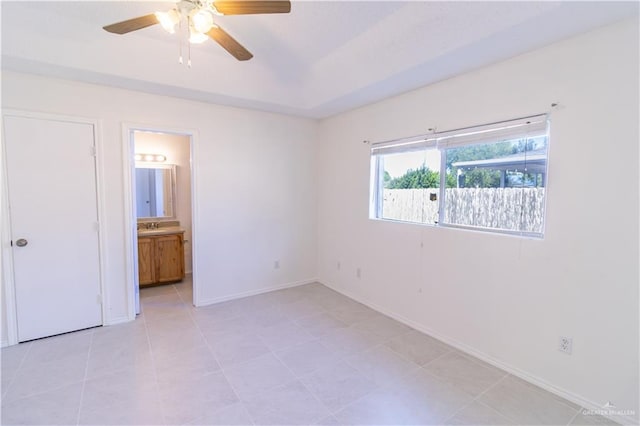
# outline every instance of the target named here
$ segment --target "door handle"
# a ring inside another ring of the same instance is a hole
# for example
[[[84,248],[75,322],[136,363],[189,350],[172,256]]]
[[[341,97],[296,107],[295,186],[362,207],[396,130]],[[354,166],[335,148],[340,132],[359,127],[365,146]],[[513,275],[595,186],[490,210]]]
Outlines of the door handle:
[[[27,246],[28,242],[26,239],[21,239],[23,238],[16,240],[16,244],[18,247],[22,247]]]

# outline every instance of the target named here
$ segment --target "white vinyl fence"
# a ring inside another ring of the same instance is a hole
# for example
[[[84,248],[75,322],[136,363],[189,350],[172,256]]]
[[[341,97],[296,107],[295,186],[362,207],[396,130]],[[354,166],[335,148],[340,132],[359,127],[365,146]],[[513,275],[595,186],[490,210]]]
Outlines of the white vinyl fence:
[[[445,193],[445,223],[452,224],[541,233],[543,229],[544,197],[545,188],[446,188]],[[383,218],[388,219],[425,223],[436,223],[438,219],[438,212],[439,200],[431,201],[430,197],[435,193],[439,199],[439,188],[431,189],[385,189],[383,193]]]

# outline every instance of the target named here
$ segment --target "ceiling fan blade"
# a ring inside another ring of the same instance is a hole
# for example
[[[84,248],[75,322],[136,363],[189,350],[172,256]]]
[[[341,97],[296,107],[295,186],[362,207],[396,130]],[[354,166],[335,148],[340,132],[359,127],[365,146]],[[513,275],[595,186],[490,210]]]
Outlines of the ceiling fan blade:
[[[225,15],[258,14],[289,13],[291,9],[291,4],[289,0],[271,1],[266,0],[260,1],[238,0],[219,0],[214,2],[214,5],[217,11]]]
[[[219,27],[215,26],[207,33],[209,37],[218,43],[233,56],[240,61],[245,61],[250,59],[254,56],[247,50],[238,42],[233,38],[226,32]]]
[[[159,23],[154,13],[147,15],[108,25],[103,27],[103,29],[109,32],[117,34],[124,34],[141,29],[154,25]]]

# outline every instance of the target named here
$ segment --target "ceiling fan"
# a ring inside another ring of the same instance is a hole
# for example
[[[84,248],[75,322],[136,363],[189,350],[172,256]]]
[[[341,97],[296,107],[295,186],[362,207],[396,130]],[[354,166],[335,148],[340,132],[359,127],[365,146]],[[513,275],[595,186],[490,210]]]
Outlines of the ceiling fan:
[[[201,43],[210,38],[219,44],[239,61],[250,60],[254,56],[230,35],[215,23],[215,16],[230,15],[289,13],[291,8],[290,1],[286,0],[269,1],[265,0],[252,1],[246,0],[180,0],[172,10],[164,12],[157,12],[105,26],[102,28],[111,33],[124,34],[158,24],[170,33],[175,33],[177,25],[180,29],[184,23],[189,30],[189,43]]]

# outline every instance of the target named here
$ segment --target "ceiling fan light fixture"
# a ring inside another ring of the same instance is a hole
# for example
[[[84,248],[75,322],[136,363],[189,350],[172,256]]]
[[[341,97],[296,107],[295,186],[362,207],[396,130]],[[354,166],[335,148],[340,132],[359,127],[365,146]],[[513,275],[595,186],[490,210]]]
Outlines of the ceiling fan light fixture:
[[[209,10],[205,9],[197,9],[192,12],[190,19],[193,29],[197,32],[202,34],[206,33],[213,27],[214,23],[212,14]]]
[[[215,42],[239,61],[249,61],[253,56],[246,48],[228,33],[215,24],[216,16],[229,15],[256,15],[290,13],[291,9],[290,0],[174,0],[176,5],[170,10],[156,12],[104,26],[104,30],[110,33],[120,35],[126,34],[159,24],[169,33],[173,34],[179,31],[179,63],[183,64],[183,46],[186,42],[188,54],[188,65],[190,66],[191,48],[189,43],[201,43],[209,39]]]
[[[193,44],[198,44],[202,43],[208,39],[209,38],[207,34],[204,34],[191,29],[190,34],[189,42]]]
[[[173,9],[166,12],[155,12],[155,16],[162,27],[168,32],[172,34],[175,33],[175,28],[176,24],[180,21],[180,17],[178,13],[175,9]]]

